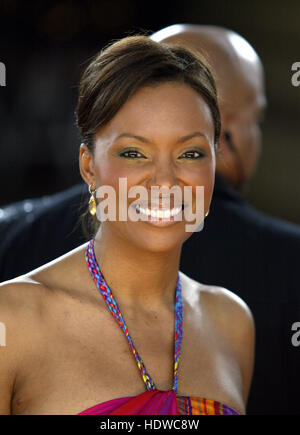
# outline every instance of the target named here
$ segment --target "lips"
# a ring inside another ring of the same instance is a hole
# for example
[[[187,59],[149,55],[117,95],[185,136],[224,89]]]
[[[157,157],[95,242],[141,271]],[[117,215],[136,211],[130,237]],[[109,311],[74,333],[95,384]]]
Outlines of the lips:
[[[148,203],[142,203],[138,204],[134,204],[136,211],[147,218],[147,220],[154,221],[159,221],[161,220],[166,221],[173,220],[176,215],[180,214],[184,207],[184,204],[179,204],[175,206],[170,207],[170,205],[165,203],[155,204],[152,203],[151,206],[148,206]]]

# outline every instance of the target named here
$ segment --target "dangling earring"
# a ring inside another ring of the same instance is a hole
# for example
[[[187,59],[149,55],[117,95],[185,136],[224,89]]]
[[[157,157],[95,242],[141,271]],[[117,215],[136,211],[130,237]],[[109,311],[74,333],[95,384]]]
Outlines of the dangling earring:
[[[89,192],[91,196],[89,202],[89,211],[92,216],[94,216],[96,214],[96,210],[97,206],[95,195],[96,189],[92,189],[91,187],[92,185],[93,184],[89,185]]]
[[[205,217],[207,217],[209,213],[210,209],[208,209],[207,214],[206,212]]]

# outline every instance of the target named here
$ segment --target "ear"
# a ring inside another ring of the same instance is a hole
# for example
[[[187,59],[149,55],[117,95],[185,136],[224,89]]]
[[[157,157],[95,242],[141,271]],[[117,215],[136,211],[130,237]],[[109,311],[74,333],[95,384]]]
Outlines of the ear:
[[[216,154],[217,161],[220,161],[220,164],[222,164],[222,161],[227,158],[228,149],[228,145],[226,139],[226,132],[222,127],[222,130],[219,138],[217,151]]]
[[[220,137],[218,145],[218,149],[216,153],[216,171],[227,180],[233,180],[236,169],[236,157],[231,147],[231,143],[228,143],[228,132],[223,127]]]
[[[95,184],[95,178],[94,163],[93,156],[92,154],[84,143],[83,142],[80,146],[79,159],[79,166],[81,175],[83,179],[88,185],[93,184]]]
[[[219,164],[221,167],[224,163],[226,167],[226,161],[230,160],[232,152],[231,146],[228,142],[228,136],[230,136],[231,126],[231,122],[232,116],[230,111],[227,106],[223,104],[224,105],[220,105],[221,117],[221,129],[218,146],[218,156]]]

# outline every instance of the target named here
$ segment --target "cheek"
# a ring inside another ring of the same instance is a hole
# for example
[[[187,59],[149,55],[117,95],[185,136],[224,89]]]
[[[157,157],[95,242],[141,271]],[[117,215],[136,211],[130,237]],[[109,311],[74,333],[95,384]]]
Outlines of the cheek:
[[[118,191],[119,182],[119,178],[126,178],[128,186],[138,184],[140,177],[140,172],[133,168],[128,167],[121,162],[117,160],[107,160],[103,159],[103,160],[95,165],[95,170],[97,182],[97,185],[108,185],[114,187]]]
[[[211,165],[209,166],[211,167],[207,168],[207,173],[202,175],[203,181],[202,179],[202,184],[204,187],[204,206],[205,210],[208,208],[213,194],[215,175],[215,167]]]
[[[193,194],[196,195],[196,186],[204,186],[204,193],[205,209],[208,208],[209,203],[210,203],[213,192],[214,187],[215,171],[215,157],[208,162],[200,168],[191,170],[190,171],[186,171],[184,179],[186,185],[192,186]]]
[[[122,203],[122,214],[124,211],[124,207],[128,209],[130,203],[139,198],[129,198],[128,195],[129,190],[133,187],[141,185],[145,175],[145,170],[127,164],[117,159],[106,160],[102,158],[102,161],[95,166],[96,180],[96,185],[99,187],[109,186],[113,188],[114,194],[103,196],[103,193],[99,194],[98,199],[99,203],[103,200],[108,201],[112,210],[116,211],[116,217],[120,216],[120,206]],[[110,224],[119,226],[125,224],[119,222],[117,217],[116,222],[112,221]],[[105,208],[105,212],[109,211]]]
[[[250,155],[258,149],[260,144],[260,130],[256,123],[251,120],[240,120],[240,121],[232,125],[231,132],[235,139],[237,147],[242,148],[243,152]]]

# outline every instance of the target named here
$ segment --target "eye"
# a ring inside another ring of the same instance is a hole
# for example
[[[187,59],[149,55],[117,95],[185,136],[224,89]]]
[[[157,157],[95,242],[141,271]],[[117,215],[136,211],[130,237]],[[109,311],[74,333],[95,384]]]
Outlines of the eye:
[[[204,152],[196,150],[192,150],[184,153],[178,158],[181,159],[185,159],[185,158],[193,160],[197,160],[202,158],[206,156],[205,155]]]
[[[147,158],[141,154],[141,153],[136,150],[132,149],[130,149],[125,151],[124,151],[119,154],[122,157],[130,159],[143,158]]]

